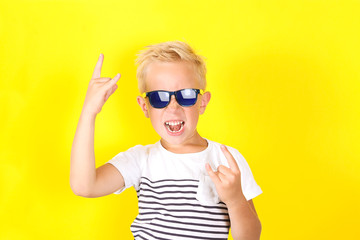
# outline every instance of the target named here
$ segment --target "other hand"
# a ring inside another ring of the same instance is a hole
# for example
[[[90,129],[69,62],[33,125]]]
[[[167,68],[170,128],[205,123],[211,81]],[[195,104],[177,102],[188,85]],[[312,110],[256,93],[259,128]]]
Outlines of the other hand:
[[[224,145],[221,145],[221,149],[225,156],[228,162],[229,167],[222,165],[218,167],[216,172],[213,171],[208,163],[206,163],[206,169],[210,177],[214,183],[218,194],[220,198],[228,207],[228,208],[239,203],[241,201],[246,201],[245,196],[243,195],[241,183],[241,173],[239,168],[233,156]]]

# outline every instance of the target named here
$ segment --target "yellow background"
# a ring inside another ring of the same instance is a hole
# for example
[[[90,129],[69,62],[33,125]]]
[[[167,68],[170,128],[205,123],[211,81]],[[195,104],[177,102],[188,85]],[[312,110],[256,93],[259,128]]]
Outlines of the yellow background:
[[[150,44],[171,40],[183,40],[189,42],[199,53],[207,58],[208,76],[208,88],[213,94],[206,113],[201,117],[198,128],[202,136],[237,148],[246,158],[263,193],[253,200],[263,227],[261,240],[300,239],[355,239],[360,236],[359,223],[360,149],[359,151],[360,123],[360,1],[208,1],[148,1],[144,0],[130,1],[109,0],[101,1],[70,0],[66,1],[16,1],[0,2],[0,102],[1,106],[0,131],[0,239],[131,239],[130,225],[137,213],[137,201],[134,189],[127,190],[122,194],[90,199],[75,196],[70,189],[69,180],[70,155],[72,142],[90,78],[99,54],[104,53],[103,77],[113,77],[120,71],[119,88],[104,106],[97,118],[95,132],[95,153],[98,166],[135,144],[149,144],[157,141],[158,137],[136,103],[137,87],[134,62],[137,51]]]

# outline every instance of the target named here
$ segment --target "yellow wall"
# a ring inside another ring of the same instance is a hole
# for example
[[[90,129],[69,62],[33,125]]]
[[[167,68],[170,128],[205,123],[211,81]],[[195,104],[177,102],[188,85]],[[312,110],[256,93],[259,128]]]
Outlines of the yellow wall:
[[[0,162],[0,239],[132,239],[129,227],[137,212],[135,191],[131,189],[120,195],[111,195],[96,199],[87,199],[73,195],[69,185],[69,169],[71,145],[90,78],[98,56],[101,52],[105,54],[102,76],[111,77],[120,72],[119,88],[106,104],[97,118],[95,133],[95,153],[98,167],[118,153],[136,144],[150,144],[159,139],[136,103],[137,87],[134,62],[137,51],[147,45],[170,40],[185,40],[207,58],[208,84],[212,97],[206,113],[201,118],[198,128],[202,136],[237,148],[246,158],[263,193],[253,200],[263,226],[262,240],[313,239],[354,239],[360,235],[358,217],[359,213],[360,159],[359,141],[360,133],[360,30],[360,1],[270,1],[189,1],[125,1],[113,0],[93,1],[79,0],[17,1],[0,2]]]

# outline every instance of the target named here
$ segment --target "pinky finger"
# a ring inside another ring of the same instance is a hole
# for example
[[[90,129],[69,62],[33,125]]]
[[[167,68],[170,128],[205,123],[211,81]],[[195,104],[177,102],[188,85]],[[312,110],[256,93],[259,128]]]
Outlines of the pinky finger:
[[[111,91],[110,92],[106,94],[105,99],[106,102],[108,98],[115,92],[118,87],[116,84],[111,88]]]
[[[122,76],[118,73],[114,78],[110,79],[110,81],[108,81],[105,85],[104,83],[104,88],[107,89],[109,89],[114,86],[114,83],[115,85],[120,78]]]
[[[121,75],[119,72],[112,80],[113,81],[116,83],[119,79],[120,79]]]

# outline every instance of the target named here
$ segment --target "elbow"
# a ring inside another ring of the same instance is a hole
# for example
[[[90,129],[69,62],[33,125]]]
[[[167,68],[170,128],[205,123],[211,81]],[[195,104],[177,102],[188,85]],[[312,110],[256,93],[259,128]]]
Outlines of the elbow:
[[[75,183],[70,182],[70,187],[72,191],[75,195],[87,198],[90,198],[91,196],[91,191],[87,188],[79,185],[73,184]]]
[[[262,227],[261,223],[259,219],[257,219],[252,225],[251,227],[246,228],[246,230],[240,233],[237,236],[233,236],[233,239],[246,240],[259,240],[261,235]]]
[[[250,239],[259,240],[260,238],[261,233],[262,229],[262,225],[259,219],[257,219],[257,221],[254,227],[254,229],[253,234],[254,232],[254,237],[248,239]]]
[[[79,190],[76,190],[72,189],[73,193],[78,196],[88,198],[90,197],[90,194],[87,192]]]

